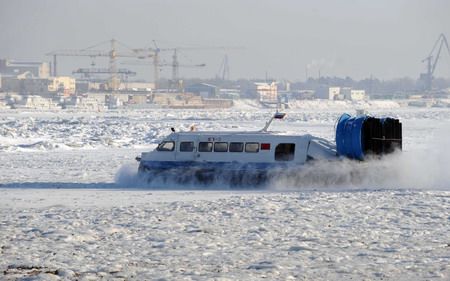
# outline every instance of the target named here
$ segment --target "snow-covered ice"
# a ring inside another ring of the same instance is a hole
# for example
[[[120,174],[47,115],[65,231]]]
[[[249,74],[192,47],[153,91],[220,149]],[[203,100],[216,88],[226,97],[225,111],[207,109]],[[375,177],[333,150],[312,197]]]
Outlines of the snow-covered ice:
[[[265,278],[271,280],[422,280],[447,279],[450,273],[449,209],[450,196],[448,192],[402,191],[277,192],[221,191],[208,191],[88,190],[56,190],[51,189],[23,190],[2,189],[1,229],[0,236],[3,278],[11,278],[27,275],[32,271],[42,274],[49,272],[54,276],[84,279],[114,278],[144,280],[207,279],[250,280]]]
[[[450,280],[450,154],[447,149],[450,143],[450,109],[412,109],[390,101],[356,105],[376,115],[388,115],[400,118],[403,124],[404,152],[380,161],[358,164],[348,161],[336,166],[322,164],[302,171],[295,180],[279,179],[263,189],[247,188],[237,190],[218,184],[210,187],[182,186],[177,185],[145,187],[135,176],[136,168],[135,155],[154,147],[158,139],[169,132],[168,128],[187,129],[193,124],[204,130],[249,130],[261,128],[271,113],[270,109],[257,109],[253,103],[243,102],[237,108],[219,111],[197,110],[165,110],[65,113],[6,111],[0,112],[0,280],[95,280],[99,279],[132,280],[275,280]],[[353,113],[354,105],[312,101],[295,105],[288,112],[288,119],[275,124],[274,129],[291,133],[308,133],[330,139],[334,138],[334,125],[338,116],[345,111]]]

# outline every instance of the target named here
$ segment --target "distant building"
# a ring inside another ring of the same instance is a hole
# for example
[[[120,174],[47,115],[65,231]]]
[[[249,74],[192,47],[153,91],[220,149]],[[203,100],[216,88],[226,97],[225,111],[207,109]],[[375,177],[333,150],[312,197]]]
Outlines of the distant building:
[[[219,91],[217,86],[205,83],[198,83],[186,87],[185,90],[187,92],[196,94],[202,97],[203,98],[214,98],[218,96]]]
[[[351,100],[351,90],[353,90],[349,87],[342,87],[340,91],[340,93],[336,98],[335,96],[335,100]]]
[[[104,97],[99,99],[95,97],[89,97],[88,95],[85,95],[81,96],[73,96],[67,97],[63,99],[62,105],[64,109],[90,110],[102,111],[107,108],[105,106],[105,101]]]
[[[365,90],[355,90],[351,88],[342,88],[340,98],[341,99],[356,101],[360,101],[365,99],[366,97]]]
[[[308,100],[314,99],[314,91],[312,90],[299,90],[297,91],[293,91],[291,95],[292,98],[295,99],[305,100],[310,99]]]
[[[366,99],[366,95],[365,90],[351,90],[351,100],[353,100],[357,101]]]
[[[0,74],[3,76],[17,77],[17,76],[28,72],[35,78],[48,78],[50,75],[50,64],[47,62],[34,62],[20,61],[4,59],[0,59]]]
[[[240,97],[240,90],[236,89],[220,89],[219,92],[218,97],[224,99],[239,99]]]
[[[49,91],[52,92],[64,93],[66,96],[75,94],[76,88],[76,82],[75,78],[64,76],[60,76],[56,77],[52,77],[48,80],[50,81],[48,88]]]
[[[0,89],[4,92],[13,92],[17,93],[21,95],[32,95],[47,96],[51,94],[59,93],[63,93],[66,95],[71,95],[75,93],[76,87],[75,79],[70,77],[62,77],[40,78],[36,78],[30,77],[31,73],[27,72],[21,74],[16,77],[12,77],[8,76],[7,77],[1,76]]]
[[[330,96],[329,91],[329,87],[324,85],[321,85],[317,87],[314,94],[315,98],[320,99],[329,99]]]
[[[76,84],[75,86],[77,94],[81,94],[89,92],[89,82],[85,81],[82,81],[76,80]]]
[[[330,87],[320,86],[316,91],[316,95],[315,93],[316,98],[322,99],[337,100],[350,100],[357,101],[364,100],[366,97],[365,90],[353,90],[352,88],[348,87]]]
[[[133,95],[128,95],[128,103],[131,104],[144,104],[148,103],[149,97],[147,95],[143,94],[131,94]]]
[[[49,83],[50,83],[49,79],[33,78],[25,78],[7,77],[1,76],[1,90],[4,92],[10,92],[17,93],[21,95],[32,95],[49,96]]]
[[[53,110],[62,108],[57,105],[57,103],[52,100],[52,99],[34,95],[26,95],[28,96],[24,96],[21,98],[16,100],[14,105],[12,106],[15,108],[24,108],[29,109],[44,110],[53,109]]]
[[[274,102],[278,100],[278,94],[277,83],[275,82],[269,83],[271,84],[264,82],[255,82],[254,84],[256,89],[255,89],[257,93],[259,96],[260,101],[270,102]]]
[[[99,104],[100,103],[106,104],[107,98],[108,100],[109,93],[103,92],[90,92],[83,95],[83,96],[87,97],[92,100],[96,100]]]
[[[328,94],[328,99],[330,100],[334,100],[338,99],[339,95],[340,95],[341,89],[340,87],[329,87]]]
[[[121,82],[119,86],[119,90],[139,91],[144,91],[151,92],[154,88],[155,90],[155,85],[154,83],[140,82]]]

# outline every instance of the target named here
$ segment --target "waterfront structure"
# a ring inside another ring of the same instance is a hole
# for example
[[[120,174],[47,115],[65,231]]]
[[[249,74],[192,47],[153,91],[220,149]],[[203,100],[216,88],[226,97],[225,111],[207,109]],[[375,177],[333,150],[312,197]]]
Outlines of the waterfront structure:
[[[219,91],[217,86],[205,83],[196,83],[198,84],[191,85],[185,88],[185,91],[188,92],[193,93],[202,97],[203,98],[212,98],[217,97]]]
[[[51,77],[49,80],[48,90],[51,92],[55,92],[62,93],[66,96],[75,94],[76,88],[76,79],[71,77],[65,76],[59,76],[57,77]]]
[[[39,78],[48,78],[50,75],[50,64],[47,62],[41,62],[23,61],[4,59],[0,59],[0,75],[5,76],[16,77],[27,72],[31,74],[32,77]]]
[[[278,99],[278,94],[277,83],[275,82],[268,83],[266,82],[255,82],[254,84],[256,89],[255,89],[259,97],[259,100],[263,102],[276,102]]]

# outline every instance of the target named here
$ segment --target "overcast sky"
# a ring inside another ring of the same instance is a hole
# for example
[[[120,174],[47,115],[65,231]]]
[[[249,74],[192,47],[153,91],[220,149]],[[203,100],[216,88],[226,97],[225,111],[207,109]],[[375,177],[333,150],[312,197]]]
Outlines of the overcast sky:
[[[12,1],[0,0],[0,58],[9,58],[35,60],[51,60],[44,53],[59,49],[81,49],[114,38],[134,48],[151,47],[155,39],[160,47],[200,46],[204,47],[223,46],[244,46],[244,50],[193,50],[180,53],[180,64],[208,64],[203,68],[180,68],[180,76],[210,78],[217,74],[224,55],[228,53],[231,78],[264,78],[266,74],[277,79],[305,80],[307,67],[309,76],[317,77],[320,68],[321,75],[347,77],[358,79],[374,76],[383,79],[406,77],[417,78],[420,72],[425,71],[425,64],[420,61],[427,56],[441,32],[450,37],[450,0],[393,0],[361,1],[353,0],[307,1],[225,0],[221,1],[207,0],[113,1],[109,0],[95,1],[91,0],[73,1],[46,0],[36,1],[16,0]],[[60,58],[60,70],[68,75],[75,67],[89,67],[90,59],[76,58]],[[450,77],[450,56],[445,50],[434,76]],[[169,67],[163,69],[161,76],[170,78],[171,72]],[[107,67],[107,60],[97,59],[97,67]],[[170,62],[172,55],[168,52],[163,54],[165,61]],[[137,71],[151,69],[151,66],[140,66]],[[152,77],[150,72],[143,72],[148,77]]]

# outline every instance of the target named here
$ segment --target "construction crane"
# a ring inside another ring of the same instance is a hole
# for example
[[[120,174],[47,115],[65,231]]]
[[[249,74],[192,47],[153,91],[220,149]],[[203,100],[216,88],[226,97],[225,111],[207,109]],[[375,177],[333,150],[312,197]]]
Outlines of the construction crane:
[[[109,87],[113,92],[117,90],[120,83],[120,80],[118,76],[117,61],[117,57],[123,57],[143,59],[151,57],[155,54],[144,50],[137,50],[131,49],[127,52],[119,52],[117,49],[117,45],[118,41],[114,39],[110,39],[110,51],[98,50],[91,49],[105,43],[103,42],[85,49],[77,50],[59,50],[50,52],[45,55],[49,56],[53,56],[53,75],[57,77],[57,56],[81,56],[94,58],[97,57],[109,57],[109,67],[107,72],[104,73],[110,73]],[[125,46],[124,44],[121,45]]]
[[[128,62],[123,62],[123,64],[132,65],[151,65],[155,66],[155,72],[159,72],[159,68],[162,67],[172,67],[172,75],[170,83],[170,88],[179,81],[179,69],[180,67],[185,68],[196,68],[205,67],[206,65],[205,63],[197,64],[180,64],[178,60],[177,52],[177,48],[171,48],[169,49],[164,49],[164,51],[169,50],[173,50],[172,61],[171,63],[159,63],[159,58],[151,63],[151,62],[134,61]],[[155,63],[158,62],[158,64]]]
[[[158,45],[154,39],[153,41],[154,47],[137,49],[132,50],[138,53],[147,52],[152,53],[153,63],[144,63],[147,64],[152,64],[154,69],[153,69],[155,88],[158,89],[159,75],[160,67],[168,66],[172,66],[172,81],[178,81],[179,71],[179,67],[203,67],[207,64],[189,65],[179,65],[178,60],[177,50],[196,50],[217,48],[217,47],[208,48],[202,47],[184,47],[166,48],[162,48],[158,47]],[[170,65],[165,63],[160,63],[160,52],[173,51],[172,59],[172,63]],[[127,64],[133,64],[132,62]],[[139,65],[143,65],[142,63]],[[223,48],[225,47],[218,47]]]
[[[109,64],[108,73],[110,74],[109,87],[113,92],[117,90],[120,83],[119,75],[117,67],[117,58],[122,57],[132,58],[141,60],[144,59],[153,58],[153,63],[152,61],[155,87],[157,90],[159,79],[159,68],[166,65],[160,63],[160,53],[164,51],[173,51],[172,62],[172,81],[178,81],[179,67],[201,67],[205,64],[187,66],[189,65],[181,65],[178,63],[177,52],[179,50],[219,50],[244,49],[241,47],[188,47],[166,48],[159,48],[154,39],[153,41],[154,47],[137,49],[130,48],[116,40],[113,39],[109,41],[110,45],[110,49],[109,51],[93,49],[105,43],[106,42],[102,42],[87,48],[79,50],[58,50],[45,54],[48,56],[53,56],[53,75],[57,77],[57,56],[80,56],[89,57],[93,59],[97,57],[105,57],[109,58]],[[118,43],[127,48],[128,52],[117,51],[117,45]]]
[[[145,48],[133,49],[133,51],[139,54],[149,54],[150,52],[152,59],[153,57],[153,62],[151,63],[144,63],[140,65],[153,65],[153,75],[154,75],[153,79],[155,87],[155,89],[159,89],[159,71],[160,71],[159,67],[161,66],[160,61],[160,52],[163,51],[169,51],[173,49],[163,48],[159,48],[155,40],[153,40],[154,48],[150,47],[149,48]]]
[[[241,50],[245,48],[241,47],[228,47],[224,46],[202,47],[181,47],[163,48],[159,48],[155,40],[153,40],[154,48],[134,49],[133,50],[138,53],[143,52],[149,52],[153,54],[153,60],[155,88],[158,88],[157,83],[159,80],[159,68],[165,66],[172,66],[172,74],[171,83],[178,83],[179,79],[179,67],[203,67],[207,64],[198,64],[190,65],[182,64],[184,65],[179,64],[178,59],[178,51],[189,51],[212,50]],[[160,52],[173,51],[172,59],[172,63],[170,65],[165,63],[160,64]],[[229,75],[229,67],[228,69],[228,77]],[[127,64],[133,64],[132,62]],[[142,62],[140,65],[144,65]],[[151,64],[150,62],[145,64]]]
[[[441,52],[443,47],[445,46],[450,57],[450,50],[447,39],[446,38],[444,34],[440,34],[432,49],[430,53],[426,58],[421,61],[423,62],[427,62],[427,72],[425,73],[421,73],[420,76],[420,80],[423,81],[425,90],[429,90],[428,91],[432,89],[432,85],[433,75],[440,57]],[[437,52],[434,56],[434,54],[437,49]]]
[[[172,80],[173,79],[178,77],[178,70],[174,70],[173,68],[182,68],[187,67],[185,68],[193,67],[191,68],[200,67],[204,67],[207,65],[203,63],[201,64],[180,64],[177,60],[174,64],[174,62],[168,63],[160,63],[159,62],[158,67],[172,67]],[[126,61],[121,63],[121,64],[126,65],[138,65],[142,66],[147,65],[152,65],[153,67],[154,63],[153,62],[133,61]]]
[[[228,59],[228,55],[226,54],[225,54],[219,69],[219,72],[218,77],[222,80],[229,80],[230,72]]]
[[[176,68],[177,54],[177,50],[189,51],[194,50],[220,50],[224,51],[231,50],[242,50],[246,48],[242,47],[233,47],[221,46],[217,46],[215,47],[184,47],[174,48],[173,60],[172,60],[174,65],[172,69],[175,73],[172,73],[172,77],[178,77],[177,66]],[[230,72],[228,60],[228,56],[226,53],[220,67],[220,76],[222,80],[229,79]]]
[[[175,83],[179,80],[179,67],[205,67],[206,65],[205,63],[199,64],[194,64],[190,65],[186,64],[180,64],[178,61],[178,57],[177,52],[178,54],[178,48],[174,48],[173,51],[172,59],[172,63],[170,64],[163,64],[163,66],[167,65],[172,67],[172,82]]]

